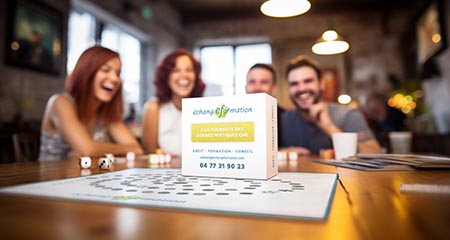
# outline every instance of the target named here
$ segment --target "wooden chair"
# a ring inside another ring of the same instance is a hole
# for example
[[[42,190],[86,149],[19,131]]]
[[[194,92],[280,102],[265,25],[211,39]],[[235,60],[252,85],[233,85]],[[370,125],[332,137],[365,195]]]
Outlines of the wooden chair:
[[[40,134],[38,133],[33,133],[29,132],[31,133],[14,133],[12,137],[13,138],[13,142],[15,158],[16,162],[22,162],[35,161],[38,159],[40,143]]]

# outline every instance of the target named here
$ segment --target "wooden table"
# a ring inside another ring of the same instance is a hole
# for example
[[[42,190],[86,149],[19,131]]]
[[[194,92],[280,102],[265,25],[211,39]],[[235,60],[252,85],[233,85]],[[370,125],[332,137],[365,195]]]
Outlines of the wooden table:
[[[326,221],[298,220],[188,211],[137,207],[53,199],[46,199],[0,194],[0,239],[215,239],[375,239],[450,239],[450,195],[400,192],[400,183],[450,184],[450,170],[371,172],[366,172],[330,166],[312,162],[310,157],[303,157],[295,161],[280,163],[280,171],[299,172],[338,172],[340,181],[337,186],[329,217]],[[4,186],[81,176],[81,171],[76,161],[41,162],[6,164],[0,166],[0,186]],[[115,164],[113,170],[120,170],[132,167],[149,167],[145,159]],[[174,160],[169,167],[180,168],[180,160]],[[91,174],[98,174],[99,170],[91,168]]]

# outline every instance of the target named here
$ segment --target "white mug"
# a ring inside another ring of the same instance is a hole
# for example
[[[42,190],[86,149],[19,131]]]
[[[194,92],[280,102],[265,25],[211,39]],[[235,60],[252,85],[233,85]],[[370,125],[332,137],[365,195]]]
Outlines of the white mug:
[[[342,159],[350,156],[354,156],[357,152],[357,133],[351,132],[343,132],[339,133],[336,133],[332,135],[333,148],[335,153],[335,156],[336,160],[342,160]]]

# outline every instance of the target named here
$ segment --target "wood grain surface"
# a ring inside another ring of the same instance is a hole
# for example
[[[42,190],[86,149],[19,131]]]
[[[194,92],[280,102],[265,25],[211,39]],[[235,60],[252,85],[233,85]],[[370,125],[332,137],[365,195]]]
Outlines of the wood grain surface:
[[[450,170],[366,172],[315,163],[311,161],[315,157],[301,157],[295,161],[280,162],[279,170],[285,172],[326,172],[339,174],[339,179],[328,219],[324,221],[296,220],[288,219],[199,212],[188,210],[175,210],[137,207],[65,200],[19,196],[0,194],[0,239],[7,239],[216,239],[381,239],[450,239],[450,195],[421,193],[417,192],[409,193],[400,192],[400,184],[405,183],[450,184]],[[81,176],[82,172],[77,161],[58,161],[54,162],[35,162],[6,164],[0,165],[0,187],[50,180],[62,179]],[[149,165],[145,159],[115,163],[112,171],[135,167],[143,168],[156,167],[181,168],[180,159],[174,159],[170,165]],[[90,174],[94,175],[103,172],[95,168],[90,168]]]

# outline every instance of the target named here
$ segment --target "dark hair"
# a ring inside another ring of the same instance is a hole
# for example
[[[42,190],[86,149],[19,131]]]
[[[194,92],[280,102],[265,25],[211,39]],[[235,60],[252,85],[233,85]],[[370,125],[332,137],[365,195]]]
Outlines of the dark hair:
[[[273,83],[276,84],[277,81],[275,69],[274,69],[273,65],[269,64],[261,63],[257,63],[250,67],[251,68],[247,71],[250,72],[252,69],[259,68],[265,69],[271,72],[272,74]]]
[[[65,90],[75,99],[77,114],[81,122],[86,123],[91,119],[95,117],[96,113],[94,105],[95,97],[94,89],[93,85],[95,76],[100,67],[113,58],[119,58],[119,54],[109,49],[99,46],[94,46],[84,51],[79,58],[72,73],[67,78],[65,84]],[[121,120],[123,108],[122,83],[110,102],[104,103],[100,106],[100,121],[105,124],[116,122]]]
[[[159,101],[163,103],[171,100],[173,94],[168,82],[170,74],[175,67],[176,63],[176,59],[181,56],[188,56],[192,63],[194,68],[195,76],[195,82],[194,87],[189,97],[202,97],[206,86],[200,76],[201,66],[199,62],[188,52],[184,49],[176,49],[164,58],[160,64],[157,68],[155,74],[154,84],[156,88],[156,96],[158,97]]]
[[[320,82],[322,74],[322,71],[320,65],[315,61],[306,56],[302,55],[300,55],[291,60],[287,66],[285,78],[286,76],[286,80],[290,71],[296,68],[307,66],[313,68],[315,71]]]

